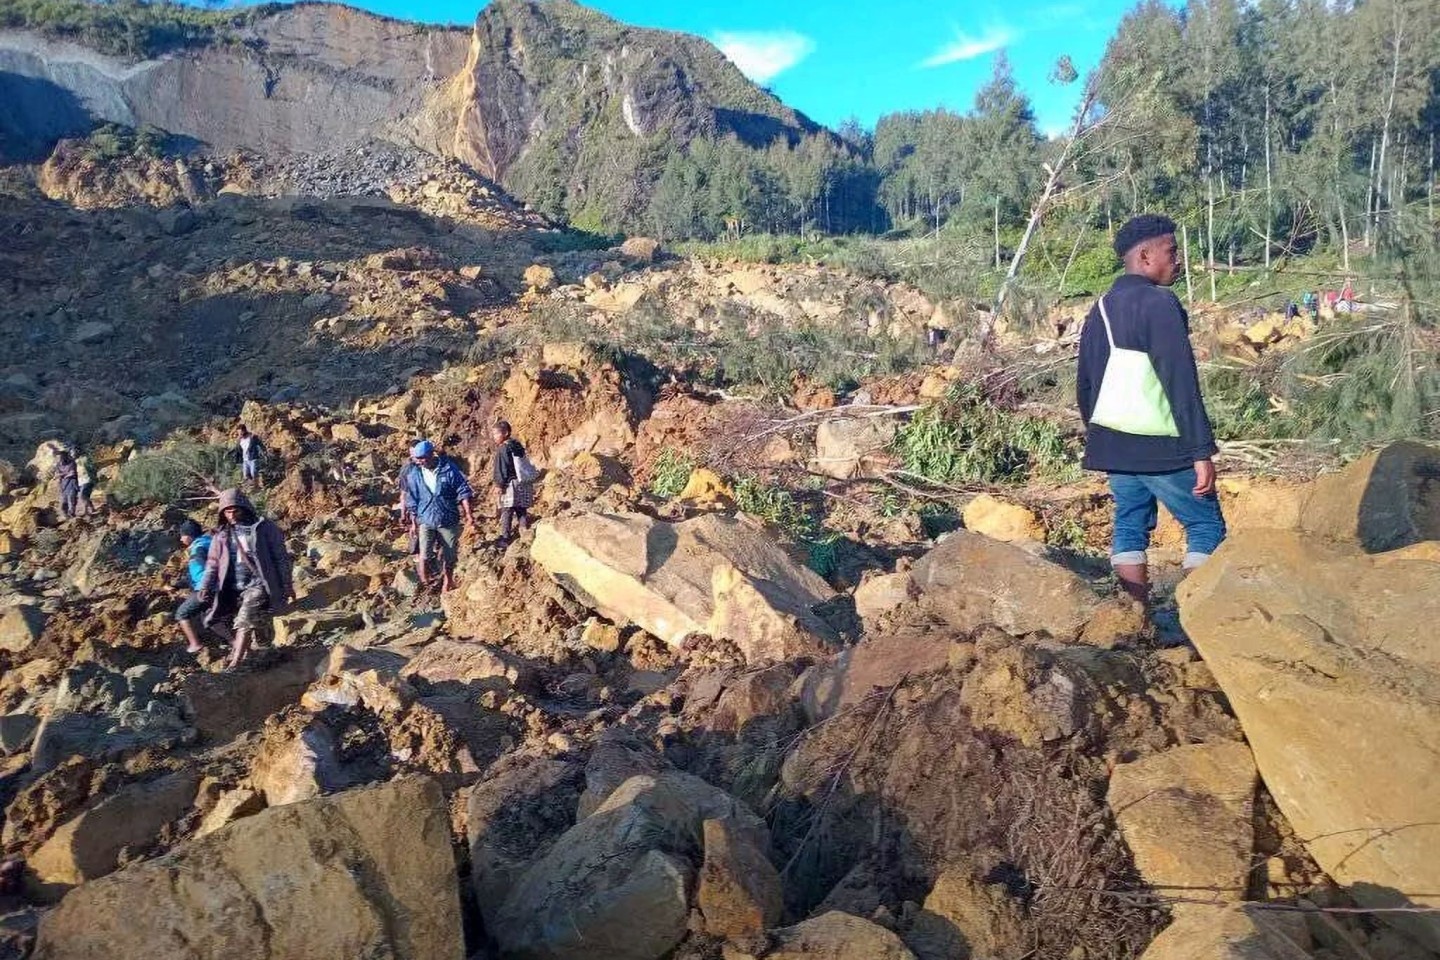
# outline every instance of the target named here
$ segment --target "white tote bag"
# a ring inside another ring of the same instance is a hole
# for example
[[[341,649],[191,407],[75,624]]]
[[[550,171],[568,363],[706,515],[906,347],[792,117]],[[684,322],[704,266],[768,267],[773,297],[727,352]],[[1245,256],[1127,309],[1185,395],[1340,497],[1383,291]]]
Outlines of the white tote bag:
[[[1167,395],[1148,354],[1143,351],[1117,348],[1103,297],[1097,303],[1110,349],[1099,392],[1090,421],[1118,432],[1135,435],[1179,437],[1179,433]]]

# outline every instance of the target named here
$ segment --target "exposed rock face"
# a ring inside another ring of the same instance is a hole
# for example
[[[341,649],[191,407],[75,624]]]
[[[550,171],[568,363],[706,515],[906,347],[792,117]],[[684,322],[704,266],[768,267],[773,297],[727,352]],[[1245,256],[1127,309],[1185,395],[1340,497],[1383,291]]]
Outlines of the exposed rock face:
[[[581,189],[593,172],[577,161],[581,144],[599,134],[642,139],[661,136],[683,143],[700,134],[734,134],[747,143],[760,144],[817,130],[814,124],[751,84],[719,51],[701,38],[629,27],[588,8],[570,2],[538,3],[505,0],[488,5],[477,20],[469,55],[459,78],[458,99],[463,105],[451,150],[455,155],[495,179],[514,184],[532,177],[570,176],[569,190]]]
[[[1061,567],[1016,547],[970,531],[956,531],[914,564],[912,578],[924,604],[953,626],[967,630],[989,623],[1016,635],[1042,631],[1058,639],[1075,639],[1100,599],[1079,577]]]
[[[1440,836],[1432,785],[1440,781],[1440,652],[1434,642],[1434,598],[1440,594],[1440,564],[1429,544],[1368,556],[1355,547],[1328,546],[1298,534],[1260,531],[1233,536],[1212,559],[1182,584],[1179,594],[1183,625],[1235,709],[1269,790],[1316,860],[1363,904],[1373,906],[1440,905]],[[1440,923],[1422,914],[1386,915],[1433,947],[1440,945]]]
[[[128,847],[143,848],[153,842],[166,824],[178,818],[189,809],[195,798],[198,777],[190,771],[164,777],[153,782],[129,786],[62,825],[29,859],[29,866],[42,884],[78,884],[106,875],[116,868],[122,851]]]
[[[735,642],[750,660],[781,659],[818,651],[834,634],[813,609],[834,595],[824,580],[794,560],[762,530],[744,521],[711,514],[672,525],[639,514],[593,514],[559,517],[539,524],[532,551],[533,559],[577,596],[612,621],[634,623],[674,647],[701,633]]]
[[[418,26],[327,3],[287,7],[233,31],[238,43],[218,44],[136,63],[103,54],[82,46],[15,32],[0,34],[0,94],[18,105],[16,138],[46,152],[56,138],[84,133],[98,120],[137,127],[151,125],[223,149],[243,147],[266,153],[324,151],[376,137],[399,140],[439,153],[454,127],[436,102],[439,85],[463,65],[468,41],[464,30]]]
[[[393,957],[399,960],[458,960],[464,955],[454,864],[449,842],[448,816],[439,787],[426,779],[406,779],[325,799],[263,811],[157,859],[137,864],[73,890],[41,923],[35,957],[47,960],[107,957],[113,960],[147,960],[161,953],[207,960],[239,956],[277,960],[301,957]],[[143,905],[145,923],[136,923],[136,910]]]
[[[1115,768],[1107,799],[1144,880],[1163,894],[1193,898],[1237,901],[1246,896],[1254,841],[1252,803],[1258,774],[1249,747],[1242,742],[1221,742],[1179,746]]]

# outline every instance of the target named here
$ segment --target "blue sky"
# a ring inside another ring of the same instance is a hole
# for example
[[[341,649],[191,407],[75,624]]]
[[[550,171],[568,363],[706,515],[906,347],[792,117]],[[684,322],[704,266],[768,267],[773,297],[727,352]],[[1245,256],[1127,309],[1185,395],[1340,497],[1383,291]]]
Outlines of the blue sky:
[[[883,112],[941,106],[968,110],[978,87],[990,76],[996,50],[1005,49],[1018,81],[1034,104],[1041,129],[1050,133],[1067,125],[1079,84],[1056,88],[1045,79],[1058,54],[1069,54],[1082,75],[1099,61],[1108,38],[1133,0],[1010,0],[1006,3],[903,0],[780,2],[772,0],[593,0],[588,4],[628,23],[690,32],[712,39],[756,81],[770,86],[787,103],[832,128],[852,114],[869,128]],[[480,8],[474,0],[348,0],[369,9],[401,18],[469,24]]]

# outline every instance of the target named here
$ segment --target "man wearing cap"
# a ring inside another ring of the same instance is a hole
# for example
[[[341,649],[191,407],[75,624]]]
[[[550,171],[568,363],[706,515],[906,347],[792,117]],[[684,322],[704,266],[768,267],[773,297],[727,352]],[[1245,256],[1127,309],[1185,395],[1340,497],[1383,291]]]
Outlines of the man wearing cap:
[[[414,468],[401,475],[402,510],[415,518],[419,535],[417,571],[422,586],[430,582],[427,560],[438,540],[441,556],[441,592],[453,589],[453,572],[457,555],[461,516],[467,526],[473,526],[474,521],[471,502],[474,492],[463,472],[451,458],[439,455],[431,441],[422,439],[411,448],[411,458]]]
[[[179,604],[174,616],[187,643],[186,651],[193,654],[200,652],[202,648],[196,623],[200,618],[205,606],[199,593],[204,577],[208,554],[212,539],[195,520],[187,518],[180,526],[178,532],[181,544],[185,547],[187,556],[187,571],[192,592]]]
[[[1143,603],[1149,596],[1147,552],[1159,502],[1185,527],[1187,544],[1183,567],[1192,569],[1205,561],[1224,539],[1227,530],[1216,494],[1213,456],[1218,450],[1202,398],[1197,368],[1189,337],[1188,316],[1170,287],[1179,275],[1174,221],[1150,213],[1130,219],[1117,233],[1114,246],[1126,269],[1091,311],[1080,337],[1077,400],[1087,431],[1083,467],[1108,473],[1115,509],[1111,564],[1126,593]]]

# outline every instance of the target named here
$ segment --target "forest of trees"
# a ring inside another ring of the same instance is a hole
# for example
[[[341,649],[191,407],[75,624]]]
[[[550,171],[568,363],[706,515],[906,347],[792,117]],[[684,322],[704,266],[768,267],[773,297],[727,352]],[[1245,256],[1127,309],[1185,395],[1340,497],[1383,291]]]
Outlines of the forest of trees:
[[[1062,59],[1051,82],[1074,84],[1080,105],[1068,131],[1044,139],[1003,55],[967,114],[942,109],[886,115],[871,133],[850,122],[837,131],[757,152],[732,141],[700,140],[666,158],[642,223],[616,225],[676,237],[759,231],[788,233],[963,229],[993,237],[996,265],[1029,240],[1036,222],[1057,215],[1102,226],[1142,209],[1162,209],[1194,225],[1192,254],[1218,263],[1257,262],[1322,245],[1347,252],[1356,243],[1372,244],[1389,215],[1409,205],[1434,218],[1440,101],[1440,5],[1431,0],[1191,0],[1180,10],[1158,0],[1143,0],[1120,23],[1098,71],[1083,79]]]

